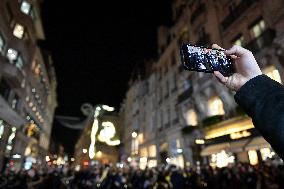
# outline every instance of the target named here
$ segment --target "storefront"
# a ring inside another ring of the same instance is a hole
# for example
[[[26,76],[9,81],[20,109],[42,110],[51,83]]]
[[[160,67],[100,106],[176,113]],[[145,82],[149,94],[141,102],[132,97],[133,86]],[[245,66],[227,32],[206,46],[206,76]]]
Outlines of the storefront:
[[[240,118],[235,118],[218,125],[214,126],[209,129],[205,130],[205,136],[206,142],[201,152],[201,156],[204,158],[204,162],[214,167],[224,167],[234,163],[243,162],[249,163],[253,165],[257,164],[262,161],[264,161],[275,156],[275,154],[271,147],[253,126],[251,120],[247,117],[242,117]]]

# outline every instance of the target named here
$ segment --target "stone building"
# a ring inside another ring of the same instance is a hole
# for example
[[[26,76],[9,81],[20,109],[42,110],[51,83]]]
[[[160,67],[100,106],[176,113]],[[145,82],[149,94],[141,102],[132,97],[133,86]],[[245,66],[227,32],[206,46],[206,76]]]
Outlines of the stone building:
[[[39,40],[44,40],[45,37],[41,21],[40,8],[40,1],[32,0],[25,0],[21,1],[13,0],[12,1],[2,0],[0,3],[0,92],[0,123],[1,121],[0,130],[0,164],[2,168],[9,162],[17,168],[20,168],[24,163],[27,168],[34,162],[43,160],[48,153],[49,141],[53,118],[54,110],[57,105],[56,98],[56,79],[51,57],[49,52],[43,53],[41,48],[37,45]]]
[[[171,163],[181,166],[193,164],[208,164],[221,167],[233,162],[248,162],[255,164],[268,158],[275,156],[275,154],[269,145],[260,135],[254,127],[251,121],[237,105],[233,98],[234,93],[223,86],[210,74],[184,71],[180,62],[179,47],[182,42],[199,45],[206,46],[216,43],[225,48],[229,48],[235,43],[251,50],[254,54],[263,72],[278,82],[282,82],[284,75],[283,64],[283,36],[284,12],[281,8],[284,2],[280,0],[271,1],[257,0],[219,0],[215,1],[211,0],[175,0],[172,7],[174,24],[170,27],[161,26],[158,30],[158,59],[152,66],[151,73],[131,83],[126,94],[122,110],[125,131],[124,135],[125,151],[129,161],[139,163],[141,168],[147,166],[154,166],[160,163]]]

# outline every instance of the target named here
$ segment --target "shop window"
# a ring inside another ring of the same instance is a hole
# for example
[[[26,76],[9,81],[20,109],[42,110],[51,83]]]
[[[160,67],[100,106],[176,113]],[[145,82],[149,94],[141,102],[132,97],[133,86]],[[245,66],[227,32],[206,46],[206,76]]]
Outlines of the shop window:
[[[139,144],[142,144],[144,141],[144,137],[143,133],[139,133],[141,134],[138,134],[138,140]]]
[[[132,155],[134,155],[138,154],[138,147],[139,143],[137,137],[136,138],[132,138],[131,149]]]
[[[275,151],[274,153],[270,148],[264,148],[260,149],[261,156],[263,161],[264,161],[271,158],[275,155]]]
[[[148,167],[150,168],[157,167],[157,160],[149,160],[148,163]]]
[[[145,148],[141,148],[140,151],[140,156],[143,157],[148,157],[148,152],[146,146]]]
[[[212,97],[208,102],[208,115],[211,116],[218,115],[222,115],[226,112],[224,112],[223,103],[221,99],[219,97],[215,96],[216,97]]]
[[[144,170],[146,168],[147,164],[147,157],[141,157],[139,161],[139,165],[140,169]]]
[[[265,30],[266,26],[265,27],[265,23],[263,19],[260,20],[253,25],[250,30],[252,37],[255,38],[259,37]]]
[[[148,151],[149,149],[149,157],[156,157],[157,154],[156,145],[153,145],[149,146]]]
[[[235,161],[235,157],[233,155],[226,153],[223,149],[220,153],[214,154],[211,155],[210,165],[213,167],[217,167],[220,168],[228,166],[229,164],[233,164]]]
[[[194,126],[196,126],[198,122],[197,116],[196,112],[192,109],[191,109],[187,111],[185,115],[185,120],[186,118],[187,125]]]
[[[248,151],[249,161],[251,165],[255,165],[258,164],[258,156],[256,151],[254,150],[250,150]]]
[[[263,73],[272,79],[280,83],[282,83],[281,78],[279,72],[275,67],[276,66],[270,66],[266,68],[263,70]]]
[[[15,24],[13,32],[13,35],[18,38],[21,39],[23,38],[25,30],[23,25],[22,27],[22,25],[17,23],[18,24]]]

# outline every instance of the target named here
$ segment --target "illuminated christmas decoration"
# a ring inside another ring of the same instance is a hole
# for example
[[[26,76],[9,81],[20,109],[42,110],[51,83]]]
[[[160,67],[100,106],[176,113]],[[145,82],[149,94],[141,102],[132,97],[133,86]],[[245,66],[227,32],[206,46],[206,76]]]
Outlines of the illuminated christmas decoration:
[[[115,136],[116,132],[115,128],[113,124],[114,123],[108,122],[104,122],[102,123],[103,129],[101,129],[99,134],[98,137],[99,141],[104,142],[111,146],[119,145],[120,144],[120,140],[113,140],[111,139]]]
[[[89,149],[89,155],[90,159],[93,159],[95,157],[96,151],[95,147],[96,141],[96,136],[99,129],[99,127],[98,116],[99,116],[101,112],[106,111],[114,111],[114,108],[106,105],[97,105],[94,109],[94,119],[91,131],[91,143]],[[112,135],[113,129],[110,127],[103,131],[103,135],[108,136],[108,137]],[[120,141],[112,141],[109,139],[108,138],[105,142],[109,145],[116,145],[120,144]],[[115,133],[115,130],[114,131]]]

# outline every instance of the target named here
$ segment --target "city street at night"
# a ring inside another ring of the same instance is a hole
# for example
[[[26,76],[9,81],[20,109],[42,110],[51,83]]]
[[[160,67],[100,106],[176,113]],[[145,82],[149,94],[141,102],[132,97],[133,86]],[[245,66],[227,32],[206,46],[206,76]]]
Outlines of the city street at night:
[[[165,189],[284,189],[284,85],[284,0],[190,0],[102,1],[75,2],[64,0],[0,0],[0,189]]]

